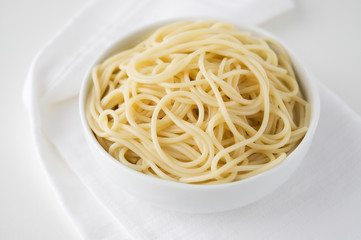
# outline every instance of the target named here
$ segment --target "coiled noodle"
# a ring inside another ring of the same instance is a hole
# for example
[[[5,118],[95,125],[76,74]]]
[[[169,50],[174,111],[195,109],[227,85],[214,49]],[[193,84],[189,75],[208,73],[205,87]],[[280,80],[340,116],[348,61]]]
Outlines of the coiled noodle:
[[[306,133],[309,121],[310,106],[302,96],[289,58],[285,50],[275,41],[254,36],[246,32],[240,32],[227,23],[215,21],[186,21],[170,24],[157,30],[136,46],[120,52],[108,58],[93,69],[91,77],[93,83],[87,97],[86,110],[87,120],[95,136],[104,149],[121,163],[137,171],[166,180],[197,184],[217,184],[241,180],[263,172],[279,164],[299,143]]]

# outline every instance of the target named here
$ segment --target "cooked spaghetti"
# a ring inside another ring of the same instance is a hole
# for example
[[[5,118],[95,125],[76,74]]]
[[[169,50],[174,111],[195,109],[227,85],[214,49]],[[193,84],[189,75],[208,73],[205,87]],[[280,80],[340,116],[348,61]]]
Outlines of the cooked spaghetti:
[[[197,184],[216,184],[237,181],[259,174],[275,166],[285,159],[298,145],[308,130],[310,106],[302,96],[290,59],[282,46],[273,40],[257,37],[249,33],[240,31],[226,23],[215,21],[183,21],[161,27],[140,43],[133,47],[113,55],[95,67],[92,72],[92,82],[86,103],[86,114],[88,123],[98,141],[107,152],[121,163],[137,171],[166,180]]]

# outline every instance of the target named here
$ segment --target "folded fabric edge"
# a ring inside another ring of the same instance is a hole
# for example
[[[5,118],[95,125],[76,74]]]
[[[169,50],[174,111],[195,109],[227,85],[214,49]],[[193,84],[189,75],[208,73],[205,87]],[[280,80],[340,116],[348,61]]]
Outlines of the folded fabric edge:
[[[104,208],[88,191],[88,190],[75,174],[65,165],[60,166],[61,162],[56,163],[56,161],[49,165],[45,159],[48,159],[47,155],[53,155],[53,152],[48,151],[44,153],[44,149],[51,149],[51,146],[41,147],[41,145],[49,145],[50,143],[45,139],[46,137],[42,134],[41,127],[39,103],[37,98],[38,90],[36,79],[36,74],[39,60],[52,44],[54,40],[58,38],[67,28],[70,25],[77,20],[77,18],[86,12],[97,0],[91,0],[76,12],[74,16],[57,31],[45,44],[37,53],[31,62],[27,76],[24,82],[24,86],[22,90],[22,97],[23,103],[28,114],[32,138],[33,138],[36,156],[48,180],[51,185],[56,197],[68,218],[81,238],[88,239],[99,239],[98,237],[105,233],[100,233],[89,237],[89,231],[91,228],[78,225],[79,221],[76,221],[77,215],[73,213],[66,201],[64,194],[60,188],[66,189],[66,192],[73,188],[78,189],[73,193],[82,193],[77,195],[84,197],[86,196],[90,198],[95,205],[94,206],[96,210],[101,209],[100,214],[107,218],[103,224],[100,222],[105,219],[96,218],[98,225],[110,226],[106,233],[106,239],[132,239],[126,230],[120,232],[118,228],[122,226],[113,227],[115,222],[118,223]],[[58,174],[56,174],[57,172],[68,176],[66,179]],[[55,163],[56,164],[56,168],[50,166]],[[71,177],[72,181],[68,181]]]
[[[56,196],[67,217],[75,228],[81,238],[88,239],[103,239],[105,234],[107,239],[131,239],[129,234],[117,221],[104,207],[89,191],[82,181],[72,171],[64,161],[57,161],[59,156],[55,156],[54,149],[50,142],[46,140],[46,136],[42,133],[40,121],[40,111],[36,96],[36,84],[29,85],[29,91],[27,92],[26,101],[30,121],[31,133],[34,143],[36,155]],[[80,220],[82,216],[80,208],[88,209],[92,209],[92,216],[96,215],[93,222],[96,226],[87,226],[92,223],[88,218]],[[74,208],[72,201],[78,200],[83,199],[82,203],[87,203],[93,206],[78,204]],[[34,78],[29,77],[27,81],[32,82]],[[106,228],[106,231],[98,231],[99,228],[103,229]],[[33,69],[29,71],[32,73]]]
[[[29,112],[32,106],[35,106],[30,104],[32,96],[34,93],[31,88],[35,81],[32,80],[37,68],[37,64],[43,53],[47,51],[47,49],[51,46],[55,39],[57,39],[64,31],[66,29],[73,23],[89,8],[98,0],[90,0],[90,1],[83,5],[66,23],[47,40],[43,47],[39,49],[37,53],[33,58],[29,67],[28,73],[26,78],[24,82],[24,86],[22,90],[22,97],[23,103],[28,112]]]

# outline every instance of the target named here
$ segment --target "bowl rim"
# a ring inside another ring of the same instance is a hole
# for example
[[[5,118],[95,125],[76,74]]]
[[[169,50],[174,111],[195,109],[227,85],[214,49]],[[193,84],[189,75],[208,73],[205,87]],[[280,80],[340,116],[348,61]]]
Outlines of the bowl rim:
[[[104,160],[108,161],[117,167],[142,181],[146,181],[156,184],[180,189],[184,188],[198,190],[213,190],[236,187],[271,175],[288,165],[295,155],[302,151],[307,151],[307,143],[311,142],[317,127],[320,113],[320,99],[318,85],[316,79],[311,73],[308,68],[293,52],[283,41],[273,34],[257,26],[246,24],[242,24],[236,21],[232,21],[228,19],[204,18],[181,18],[165,20],[143,25],[133,30],[127,34],[116,39],[110,42],[104,50],[97,55],[87,69],[82,80],[79,95],[78,104],[82,128],[88,143],[88,146],[93,148],[103,156]],[[86,119],[85,108],[86,98],[91,85],[91,79],[90,81],[91,72],[95,65],[114,54],[114,48],[119,50],[124,49],[124,44],[127,40],[132,39],[139,35],[144,35],[151,32],[164,25],[180,21],[196,21],[198,20],[208,20],[221,21],[229,23],[239,30],[249,32],[257,36],[264,37],[268,37],[273,39],[280,43],[286,50],[290,57],[296,72],[301,70],[306,77],[299,83],[303,89],[303,93],[311,105],[310,121],[308,130],[300,143],[281,163],[266,171],[245,179],[228,183],[216,184],[210,185],[192,184],[166,180],[147,175],[130,168],[121,163],[114,158],[99,144],[90,128]]]

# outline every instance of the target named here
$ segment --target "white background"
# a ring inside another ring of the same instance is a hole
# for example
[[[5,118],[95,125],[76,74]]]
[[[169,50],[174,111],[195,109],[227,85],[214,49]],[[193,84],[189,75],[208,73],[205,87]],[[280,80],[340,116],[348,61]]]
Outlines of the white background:
[[[29,127],[28,117],[22,101],[22,89],[27,72],[32,59],[37,52],[56,31],[67,22],[70,17],[85,4],[88,0],[67,0],[57,1],[53,0],[11,1],[0,0],[0,70],[1,75],[0,100],[1,117],[0,136],[0,239],[79,239],[77,232],[69,221],[57,199],[37,158]],[[361,116],[361,0],[327,1],[304,0],[295,1],[296,5],[295,9],[276,18],[262,26],[282,39],[298,55],[307,63],[317,78],[336,93]]]

